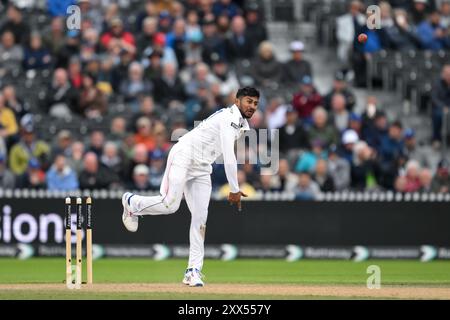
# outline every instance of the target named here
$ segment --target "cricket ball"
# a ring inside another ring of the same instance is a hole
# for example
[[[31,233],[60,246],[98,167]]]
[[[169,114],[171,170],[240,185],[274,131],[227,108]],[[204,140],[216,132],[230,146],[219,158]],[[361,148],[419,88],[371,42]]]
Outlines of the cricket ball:
[[[359,33],[358,40],[360,43],[364,43],[366,42],[368,37],[367,36],[365,33],[361,33],[360,35]]]

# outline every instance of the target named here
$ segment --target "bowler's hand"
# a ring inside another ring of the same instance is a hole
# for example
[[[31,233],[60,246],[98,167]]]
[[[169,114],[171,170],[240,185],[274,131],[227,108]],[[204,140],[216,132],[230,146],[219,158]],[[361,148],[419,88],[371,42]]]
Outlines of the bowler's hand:
[[[246,197],[248,196],[244,193],[240,191],[236,193],[234,193],[230,192],[228,198],[230,205],[236,204],[238,208],[239,212],[240,211],[242,210],[241,199],[241,195],[242,197]]]

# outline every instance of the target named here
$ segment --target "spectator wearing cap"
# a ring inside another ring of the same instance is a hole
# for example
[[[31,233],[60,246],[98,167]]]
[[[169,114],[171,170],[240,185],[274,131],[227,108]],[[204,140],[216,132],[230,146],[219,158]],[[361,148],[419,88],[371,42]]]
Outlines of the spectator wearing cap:
[[[435,51],[444,49],[449,47],[449,40],[448,33],[440,23],[440,15],[438,11],[433,11],[428,17],[428,19],[422,22],[417,26],[416,33],[419,39],[422,49]]]
[[[346,103],[345,96],[339,93],[333,95],[331,102],[331,121],[340,133],[347,129],[349,125],[350,115],[349,111],[346,108]]]
[[[24,54],[23,67],[25,71],[33,69],[36,70],[46,69],[49,68],[52,61],[51,60],[50,52],[42,45],[42,40],[41,35],[37,33],[33,33],[30,38],[29,42],[29,46],[26,47]]]
[[[30,158],[28,162],[25,166],[25,171],[21,174],[15,174],[18,175],[16,180],[18,188],[35,189],[46,189],[46,176],[45,172],[41,167],[37,158]]]
[[[254,53],[253,41],[248,35],[246,29],[246,23],[243,17],[239,16],[235,16],[232,20],[231,25],[231,32],[230,32],[226,42],[226,47],[227,59],[229,62],[233,62],[244,59],[249,59],[253,57]]]
[[[46,177],[47,189],[53,191],[66,191],[75,190],[79,187],[77,175],[75,171],[67,164],[65,155],[60,154],[56,156],[53,164],[47,172]]]
[[[378,151],[380,158],[380,164],[382,177],[382,181],[379,182],[384,188],[391,189],[393,186],[394,180],[398,170],[400,164],[400,160],[404,158],[404,153],[403,128],[401,122],[397,121],[391,124],[389,128],[388,135],[383,138],[381,142],[381,145]]]
[[[374,150],[363,141],[358,141],[360,142],[356,143],[353,149],[353,153],[354,157],[351,166],[351,188],[358,191],[368,190],[372,189],[377,188],[378,184],[377,181],[377,177],[379,174],[379,170],[377,162],[375,158],[375,154]]]
[[[308,135],[301,124],[298,120],[298,114],[294,108],[290,104],[286,109],[286,123],[280,128],[279,133],[279,144],[280,152],[287,156],[288,154],[293,152],[297,154],[301,150],[309,149],[310,145]]]
[[[7,30],[1,34],[0,51],[0,72],[4,73],[7,72],[11,72],[15,70],[19,71],[23,60],[24,55],[23,52],[23,48],[19,45],[15,43],[14,35],[12,31]]]
[[[347,73],[344,71],[339,71],[335,73],[332,90],[324,96],[324,106],[326,110],[331,110],[332,97],[337,93],[343,95],[345,98],[346,103],[345,107],[348,111],[352,111],[356,102],[356,98],[354,94],[348,86],[346,78]]]
[[[226,58],[225,45],[225,40],[219,36],[216,23],[214,17],[205,17],[202,26],[203,39],[202,44],[202,58],[204,62],[210,65],[215,61],[219,60],[223,60]]]
[[[303,153],[299,156],[298,160],[295,166],[295,172],[313,172],[319,159],[327,159],[327,152],[324,148],[323,142],[319,140],[312,140],[312,146],[311,151],[307,151]]]
[[[7,168],[6,163],[7,158],[5,153],[2,153],[2,150],[0,150],[0,189],[14,189],[16,183],[14,174]]]
[[[450,165],[447,159],[442,159],[439,163],[437,169],[437,170],[432,182],[432,190],[433,192],[442,193],[449,193],[450,191],[450,177],[449,173]]]
[[[310,62],[303,58],[304,47],[304,43],[300,41],[294,41],[290,43],[289,48],[292,54],[291,59],[284,64],[283,73],[283,82],[290,85],[296,85],[302,77],[308,76],[313,77],[312,68]]]
[[[319,107],[314,110],[312,115],[313,121],[312,126],[308,129],[308,134],[311,140],[311,141],[318,140],[322,141],[325,147],[338,143],[338,134],[334,126],[328,123],[328,113],[323,107]]]
[[[114,172],[100,164],[98,158],[96,154],[92,152],[89,152],[84,155],[83,162],[83,169],[79,176],[79,184],[81,189],[89,189],[87,190],[102,189],[115,188],[119,186],[119,178]]]
[[[171,47],[167,45],[167,41],[165,33],[159,32],[154,35],[153,40],[153,44],[152,49],[162,53],[162,57],[161,60],[162,64],[168,63],[172,63],[176,65],[178,69],[178,64],[175,52],[174,51]]]
[[[359,138],[357,134],[354,130],[349,129],[349,130],[344,131],[342,135],[341,145],[338,149],[338,153],[340,157],[346,160],[350,163],[353,161],[353,154],[354,154],[353,150],[355,145],[359,140]]]
[[[253,61],[252,76],[255,82],[255,86],[261,87],[261,89],[278,89],[279,85],[281,82],[283,69],[282,65],[275,56],[273,46],[271,42],[265,41],[259,45],[258,54]]]
[[[18,127],[17,123],[16,118],[13,111],[5,105],[5,99],[4,95],[0,93],[0,136],[5,142],[8,147],[13,143],[16,138],[18,131]]]
[[[433,141],[435,144],[440,142],[443,138],[441,133],[442,127],[442,122],[445,114],[448,114],[450,107],[450,63],[443,66],[440,78],[434,83],[431,93],[432,109],[433,136]]]
[[[221,58],[219,55],[215,55],[212,59],[212,73],[215,79],[214,82],[220,86],[220,95],[224,97],[228,96],[235,92],[239,89],[239,82],[235,73],[229,66],[225,59]]]
[[[42,101],[42,107],[43,111],[53,116],[58,118],[62,118],[66,117],[71,114],[74,109],[75,111],[78,104],[78,94],[69,81],[67,71],[64,69],[60,68],[55,70],[52,81],[45,97]]]
[[[107,110],[107,101],[106,97],[100,89],[96,87],[97,80],[95,76],[91,74],[87,73],[82,76],[82,85],[80,94],[79,103],[77,110],[81,115],[88,119],[100,119],[106,114]]]
[[[322,98],[314,86],[312,78],[309,76],[304,76],[300,82],[300,90],[294,94],[292,102],[293,107],[297,110],[300,119],[306,121],[307,123],[311,123],[311,116],[315,108],[322,105]]]
[[[149,186],[150,190],[159,190],[164,174],[166,154],[163,150],[159,149],[155,149],[154,151],[150,153],[150,157],[149,178],[148,176]]]
[[[308,171],[305,171],[298,174],[298,183],[297,187],[295,190],[296,197],[295,195],[296,200],[311,201],[316,199],[321,193],[320,188],[315,181],[312,180],[311,175]]]
[[[129,184],[128,189],[135,191],[147,191],[151,189],[150,187],[149,178],[149,169],[146,165],[142,164],[139,164],[134,168],[133,173],[133,178],[131,183]]]
[[[158,22],[158,27],[159,31],[165,34],[167,34],[171,31],[173,22],[172,17],[169,11],[167,10],[161,10],[158,17],[159,17]]]
[[[21,175],[25,173],[29,164],[30,159],[33,158],[37,160],[39,165],[43,168],[47,168],[51,150],[49,145],[44,141],[36,139],[34,130],[33,117],[31,114],[27,114],[21,119],[20,140],[11,148],[9,156],[9,164],[10,168],[15,175]]]
[[[135,39],[133,35],[129,32],[124,30],[123,21],[118,17],[113,17],[110,22],[109,30],[104,33],[100,38],[100,42],[104,49],[111,51],[117,47],[121,50],[133,54],[136,52]]]
[[[147,16],[142,22],[142,31],[138,36],[136,41],[138,53],[144,54],[144,50],[153,42],[153,39],[155,35],[158,31],[158,20],[156,17],[152,16]]]
[[[146,67],[144,71],[144,77],[146,80],[154,82],[158,77],[161,77],[163,68],[162,58],[163,56],[163,51],[158,49],[154,49],[150,47],[149,47],[144,51],[144,55],[148,61],[145,63]]]
[[[240,10],[238,6],[230,0],[218,0],[214,2],[212,9],[212,11],[215,16],[226,15],[231,19],[236,16],[240,13]]]
[[[331,145],[328,150],[328,171],[333,180],[336,191],[340,191],[347,190],[350,185],[350,163],[338,155],[338,150],[335,145]]]
[[[247,33],[250,38],[254,41],[254,47],[256,47],[262,42],[268,40],[268,35],[266,27],[264,22],[261,18],[261,11],[258,3],[254,2],[249,2],[245,7],[245,18],[247,26]]]
[[[409,128],[404,131],[404,153],[407,159],[417,161],[421,167],[428,168],[430,167],[430,160],[428,154],[425,149],[417,145],[414,129]]]
[[[9,1],[9,3],[6,14],[7,19],[4,22],[0,28],[0,34],[4,34],[7,30],[14,34],[14,40],[16,44],[23,44],[27,42],[29,37],[30,32],[30,28],[28,23],[24,19],[21,9],[14,4],[13,1]],[[66,12],[63,14],[66,15]]]

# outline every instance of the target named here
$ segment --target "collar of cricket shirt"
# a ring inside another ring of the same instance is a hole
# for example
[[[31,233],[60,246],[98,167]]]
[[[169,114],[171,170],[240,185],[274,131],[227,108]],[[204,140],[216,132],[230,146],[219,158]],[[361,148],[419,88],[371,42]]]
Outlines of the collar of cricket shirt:
[[[243,131],[247,131],[251,129],[250,128],[247,120],[244,118],[243,117],[238,107],[234,104],[230,107],[230,111],[235,119],[237,120],[237,123],[239,126]]]

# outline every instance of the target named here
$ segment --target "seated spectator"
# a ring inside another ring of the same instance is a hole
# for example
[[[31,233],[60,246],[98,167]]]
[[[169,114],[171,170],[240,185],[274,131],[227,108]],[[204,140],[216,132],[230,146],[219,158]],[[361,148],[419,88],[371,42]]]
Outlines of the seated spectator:
[[[245,173],[246,177],[246,181],[256,189],[257,189],[261,188],[260,171],[258,164],[251,163],[248,159],[245,159],[245,160],[240,169]],[[240,158],[237,163],[241,163]],[[250,151],[247,152],[250,153]]]
[[[84,74],[83,76],[78,109],[79,113],[89,119],[96,119],[100,118],[106,114],[107,110],[107,100],[102,91],[96,87],[96,79],[94,75],[88,74]]]
[[[66,163],[66,158],[62,153],[56,156],[53,164],[47,172],[46,177],[47,186],[48,190],[55,191],[67,191],[74,190],[78,189],[78,180],[76,172]]]
[[[430,4],[428,0],[413,0],[410,6],[408,11],[409,11],[412,23],[417,26],[418,25],[426,20],[428,12],[430,11]]]
[[[30,27],[26,21],[22,12],[15,2],[9,1],[8,7],[6,11],[6,19],[0,28],[0,35],[7,31],[9,31],[13,33],[16,44],[24,44],[28,39],[30,32]]]
[[[441,15],[441,21],[440,21],[443,28],[448,29],[450,26],[450,1],[448,0],[442,0],[441,3],[439,11]]]
[[[5,32],[1,34],[0,51],[0,74],[4,75],[5,73],[10,72],[14,70],[20,71],[21,64],[23,60],[23,56],[24,56],[22,47],[16,44],[13,32],[9,31],[5,31]]]
[[[449,193],[450,191],[450,178],[449,171],[450,165],[446,159],[444,159],[439,162],[437,170],[432,182],[432,190],[433,192],[442,193]]]
[[[71,152],[69,157],[67,157],[67,162],[70,167],[74,169],[77,173],[77,175],[82,171],[83,167],[83,161],[85,150],[84,144],[80,141],[74,141],[71,146]]]
[[[399,160],[404,157],[403,150],[404,152],[403,132],[402,125],[399,121],[395,121],[397,122],[392,123],[389,129],[388,135],[381,141],[381,145],[378,151],[380,158],[380,165],[383,178],[380,182],[384,187],[389,189],[392,188],[393,184],[399,165]]]
[[[440,50],[449,47],[449,40],[447,31],[441,26],[440,21],[440,15],[438,11],[434,11],[429,15],[428,19],[419,24],[416,31],[418,37],[421,45],[422,49],[429,50]]]
[[[86,189],[90,190],[99,189],[106,189],[113,188],[118,186],[119,180],[116,174],[110,170],[100,165],[96,154],[92,152],[85,153],[83,160],[83,169],[79,176],[79,185],[82,190]]]
[[[146,191],[150,189],[149,178],[149,169],[146,165],[142,164],[139,164],[134,168],[133,173],[133,182],[127,187],[131,190],[136,191]]]
[[[316,198],[321,194],[320,189],[316,182],[313,181],[309,172],[301,172],[299,175],[297,188],[295,190],[296,198],[294,199],[299,200],[316,200]]]
[[[95,130],[90,134],[89,141],[89,147],[88,151],[93,152],[97,155],[98,158],[100,158],[103,152],[103,148],[105,143],[105,137],[103,132],[99,130]]]
[[[335,188],[333,179],[331,176],[328,172],[328,166],[327,161],[323,159],[319,159],[316,164],[314,172],[312,176],[312,179],[317,183],[319,187],[322,192],[331,192],[335,191]]]
[[[25,71],[33,69],[45,69],[49,68],[52,61],[51,60],[50,52],[42,45],[42,40],[41,35],[37,33],[33,33],[30,39],[30,43],[29,47],[26,47],[24,54],[23,67]]]
[[[138,130],[134,137],[135,144],[141,144],[145,145],[149,153],[150,152],[155,148],[155,141],[153,133],[152,123],[149,119],[145,117],[142,117],[138,119],[137,124],[137,130]]]
[[[227,60],[230,62],[234,62],[238,60],[244,59],[248,59],[252,58],[254,54],[253,41],[248,35],[246,31],[246,24],[244,18],[240,16],[236,16],[232,18],[231,27],[231,32],[230,32],[226,42],[226,46]],[[222,15],[219,16],[222,17]]]
[[[158,18],[158,28],[162,33],[167,34],[169,33],[172,28],[173,22],[173,20],[168,8],[160,7]],[[167,4],[163,4],[163,6],[167,6]]]
[[[163,53],[161,50],[157,50],[152,48],[148,48],[144,50],[143,54],[146,59],[144,64],[146,67],[144,71],[144,78],[149,81],[154,81],[162,77],[163,65],[162,61]]]
[[[346,160],[350,163],[352,163],[353,159],[353,149],[355,145],[359,140],[359,138],[357,134],[354,130],[348,129],[350,130],[347,130],[343,133],[340,147],[338,149],[338,153],[340,157]]]
[[[404,153],[408,160],[414,160],[418,162],[420,166],[425,168],[427,167],[429,168],[431,164],[430,163],[428,153],[422,148],[418,146],[416,141],[415,132],[413,129],[406,129],[404,133],[404,144],[405,148]]]
[[[0,189],[14,189],[16,184],[15,177],[13,173],[9,170],[8,169],[6,165],[6,161],[7,159],[5,154],[4,153],[0,153]]]
[[[61,68],[55,70],[53,77],[52,83],[47,91],[47,95],[43,101],[42,107],[45,112],[54,117],[61,118],[66,117],[71,114],[78,104],[78,95],[76,91],[69,82],[68,75],[66,70]]]
[[[80,47],[81,43],[80,36],[80,30],[68,30],[65,36],[64,41],[55,58],[55,62],[56,68],[60,68],[67,69],[70,61],[74,56],[78,56],[80,52]]]
[[[431,93],[432,109],[433,138],[433,142],[435,145],[439,144],[443,137],[441,135],[443,116],[446,112],[447,114],[450,109],[450,64],[445,64],[442,69],[441,78],[434,83]]]
[[[350,162],[340,157],[339,157],[336,146],[333,145],[328,148],[328,171],[333,180],[336,191],[341,191],[346,190],[349,188],[351,180],[350,167]]]
[[[247,182],[245,172],[241,170],[238,170],[237,175],[238,179],[238,183],[240,187],[240,191],[241,191],[248,196],[247,199],[250,199],[255,197],[256,195],[256,191],[252,185]],[[227,183],[221,187],[219,191],[221,198],[226,199],[228,196],[230,192],[230,187],[228,183]]]
[[[163,150],[159,149],[155,149],[154,151],[150,153],[150,160],[149,175],[148,179],[149,183],[149,189],[157,191],[160,187],[164,176],[166,154]]]
[[[415,33],[414,26],[410,24],[408,16],[406,11],[402,9],[394,9],[394,15],[393,19],[389,23],[389,25],[383,27],[384,34],[388,43],[389,43],[389,48],[395,50],[400,51],[415,50],[420,47],[420,43],[419,39]]]
[[[153,39],[155,35],[158,31],[158,20],[156,17],[150,16],[144,19],[142,23],[142,33],[139,33],[139,35],[136,42],[137,42],[137,49],[138,53],[142,54],[145,50],[153,41]]]
[[[51,157],[51,158],[53,162],[57,155],[62,154],[67,157],[71,157],[70,156],[72,152],[72,143],[73,141],[72,136],[70,131],[68,130],[62,129],[64,130],[59,131],[57,135],[56,143],[52,146]]]
[[[17,97],[16,90],[14,86],[12,85],[7,85],[3,87],[3,91],[2,92],[4,100],[5,106],[6,106],[14,112],[16,119],[18,123],[24,115],[28,112],[29,106],[19,97]]]
[[[197,64],[202,62],[202,47],[203,35],[200,30],[197,32],[191,32],[187,34],[186,42],[186,46],[184,48],[184,61],[182,65],[186,65],[189,68],[191,68]]]
[[[324,107],[327,111],[331,111],[332,98],[336,93],[343,95],[345,98],[346,105],[345,106],[346,110],[351,112],[356,102],[356,98],[354,94],[348,86],[346,79],[346,73],[343,71],[336,72],[331,91],[325,95],[323,102],[324,103]]]
[[[346,108],[346,104],[345,95],[338,93],[333,95],[331,102],[331,114],[332,122],[337,129],[341,133],[349,127],[350,113]]]
[[[294,94],[292,102],[293,107],[296,109],[299,115],[300,119],[309,122],[311,121],[311,116],[313,112],[316,108],[322,104],[322,98],[315,88],[313,84],[312,78],[309,76],[304,76],[301,80],[300,85],[300,89],[298,93]]]
[[[9,164],[10,168],[15,175],[21,175],[25,173],[32,158],[38,161],[38,166],[44,169],[47,168],[50,157],[50,146],[44,141],[36,139],[34,126],[33,123],[33,116],[29,113],[21,119],[20,139],[18,143],[17,143],[11,148],[9,156]]]
[[[424,193],[428,193],[432,192],[432,186],[433,176],[431,170],[427,169],[428,168],[424,168],[420,171],[419,176],[419,178],[421,187],[419,191]]]
[[[101,36],[100,41],[101,45],[108,51],[114,50],[114,47],[117,46],[122,50],[126,51],[126,52],[134,54],[136,52],[134,36],[130,33],[124,30],[123,23],[119,17],[116,17],[110,20],[110,29]]]
[[[300,156],[295,167],[295,172],[312,172],[316,166],[318,159],[327,159],[327,153],[324,149],[323,143],[319,140],[314,140],[312,143],[312,150],[304,153]]]
[[[240,9],[239,8],[233,1],[229,0],[219,0],[214,2],[212,9],[213,14],[217,17],[218,16],[225,14],[230,18],[232,18],[236,16],[240,13]]]
[[[117,146],[121,146],[122,145],[122,141],[127,135],[127,122],[125,118],[121,116],[117,116],[112,119],[110,127],[110,131],[108,136],[108,140],[110,140],[116,144]]]
[[[262,13],[258,3],[253,1],[247,1],[244,9],[245,11],[245,19],[247,27],[247,33],[251,40],[253,38],[254,46],[255,47],[262,42],[268,39],[267,27],[266,29],[265,21],[263,21]]]
[[[296,85],[302,79],[306,76],[312,77],[313,74],[311,65],[308,61],[303,58],[304,46],[303,42],[299,41],[294,41],[290,43],[289,48],[292,54],[291,59],[285,63],[283,70],[283,81],[287,84]]]
[[[420,176],[420,172],[421,168],[419,163],[417,161],[413,160],[409,160],[406,165],[406,170],[405,177],[406,179],[405,192],[415,192],[419,191],[421,187]]]
[[[208,66],[204,63],[199,63],[194,67],[193,74],[189,80],[185,85],[186,92],[191,98],[195,99],[197,94],[200,87],[203,87],[209,90],[215,80],[213,75],[212,75]]]
[[[162,32],[159,32],[154,35],[152,45],[152,49],[162,54],[161,61],[162,64],[171,63],[175,65],[178,69],[178,65],[176,55],[174,51],[171,47],[167,45],[166,35]]]
[[[289,151],[293,150],[297,152],[301,149],[308,149],[310,146],[308,134],[303,128],[298,120],[298,113],[293,107],[289,105],[286,110],[286,124],[280,128],[279,135],[279,146],[280,150],[283,154],[287,154]]]
[[[370,146],[376,150],[379,150],[382,142],[388,134],[388,123],[386,115],[383,111],[380,111],[375,114],[374,118],[373,123],[371,122],[367,125],[363,126],[362,136],[362,140],[366,141],[368,144]]]
[[[133,112],[137,112],[139,105],[139,98],[144,95],[153,92],[153,85],[148,81],[143,78],[143,70],[142,65],[136,62],[134,62],[129,65],[128,72],[128,76],[126,80],[122,82],[120,89],[120,93],[124,96],[126,102],[130,104],[130,107]]]
[[[214,17],[208,17],[204,19],[202,27],[203,38],[202,47],[202,60],[206,63],[211,66],[213,57],[219,60],[226,60],[225,43],[225,39],[219,36],[216,23]]]
[[[149,161],[149,152],[145,144],[134,144],[132,147],[131,157],[128,162],[128,165],[124,172],[123,179],[127,182],[131,182],[132,180],[133,171],[136,166],[140,164],[148,165]]]
[[[152,121],[158,120],[160,118],[161,110],[159,110],[158,106],[155,106],[154,100],[152,96],[146,96],[148,95],[144,96],[140,99],[140,109],[138,113],[134,114],[129,123],[128,128],[129,130],[133,132],[137,132],[138,127],[136,127],[138,119],[142,117],[146,117]]]
[[[226,61],[218,56],[220,55],[216,55],[211,59],[212,69],[212,73],[215,78],[215,82],[220,86],[220,96],[225,97],[235,92],[239,89],[239,83],[237,77],[235,73],[229,66]]]
[[[13,111],[5,105],[5,100],[4,95],[0,93],[0,137],[6,142],[6,146],[10,146],[15,140],[18,132],[18,127],[15,116]]]
[[[283,68],[281,63],[275,58],[273,47],[271,43],[266,40],[259,45],[258,50],[258,54],[253,61],[252,76],[255,82],[255,85],[264,89],[277,89],[280,85],[283,73]]]
[[[261,173],[259,177],[259,186],[257,189],[265,193],[268,192],[272,192],[279,191],[274,184],[274,182],[272,178],[273,174],[271,169],[263,169],[265,170],[261,170]]]
[[[338,134],[333,126],[327,123],[328,119],[328,115],[326,111],[321,107],[315,109],[312,115],[313,119],[313,126],[309,129],[308,133],[310,141],[319,140],[323,143],[325,147],[327,147],[332,144],[337,144],[338,140]]]
[[[404,176],[397,176],[394,183],[394,189],[396,192],[405,193],[406,191],[406,177]]]
[[[185,100],[187,96],[185,90],[184,85],[178,75],[177,70],[175,64],[167,63],[163,65],[162,73],[161,77],[157,77],[154,82],[154,98],[157,103],[162,105],[166,110],[170,103],[175,100],[180,102]]]
[[[362,118],[359,114],[355,113],[351,113],[350,115],[348,128],[354,131],[358,134],[358,137],[362,137]]]
[[[68,78],[70,83],[72,87],[78,90],[82,87],[83,83],[83,78],[81,62],[79,58],[77,57],[73,57],[69,60],[68,71],[67,69],[68,74]]]
[[[50,27],[43,32],[43,40],[45,47],[49,49],[52,56],[58,56],[60,51],[63,47],[65,43],[64,22],[63,17],[54,17],[51,21]],[[56,67],[60,67],[58,64]]]
[[[295,189],[298,183],[298,176],[290,170],[290,166],[288,160],[281,158],[279,162],[278,172],[272,176],[272,182],[275,187],[277,191],[286,192],[294,192]]]
[[[377,180],[378,171],[379,171],[377,163],[376,163],[374,150],[368,146],[366,142],[360,140],[354,147],[354,156],[351,168],[351,185],[352,189],[359,191],[369,190],[377,188],[378,185]]]
[[[101,164],[113,172],[118,176],[122,175],[123,168],[123,164],[122,159],[119,153],[118,147],[115,143],[111,141],[107,141],[104,145],[103,150],[103,152],[100,158],[100,160]]]
[[[38,160],[32,157],[27,164],[23,173],[18,175],[17,179],[17,183],[16,187],[20,188],[33,189],[46,189],[46,176],[45,172],[41,167]]]
[[[366,128],[374,125],[375,120],[375,116],[381,112],[381,107],[378,102],[377,97],[372,95],[368,95],[364,110],[362,114],[362,122],[363,128]]]

